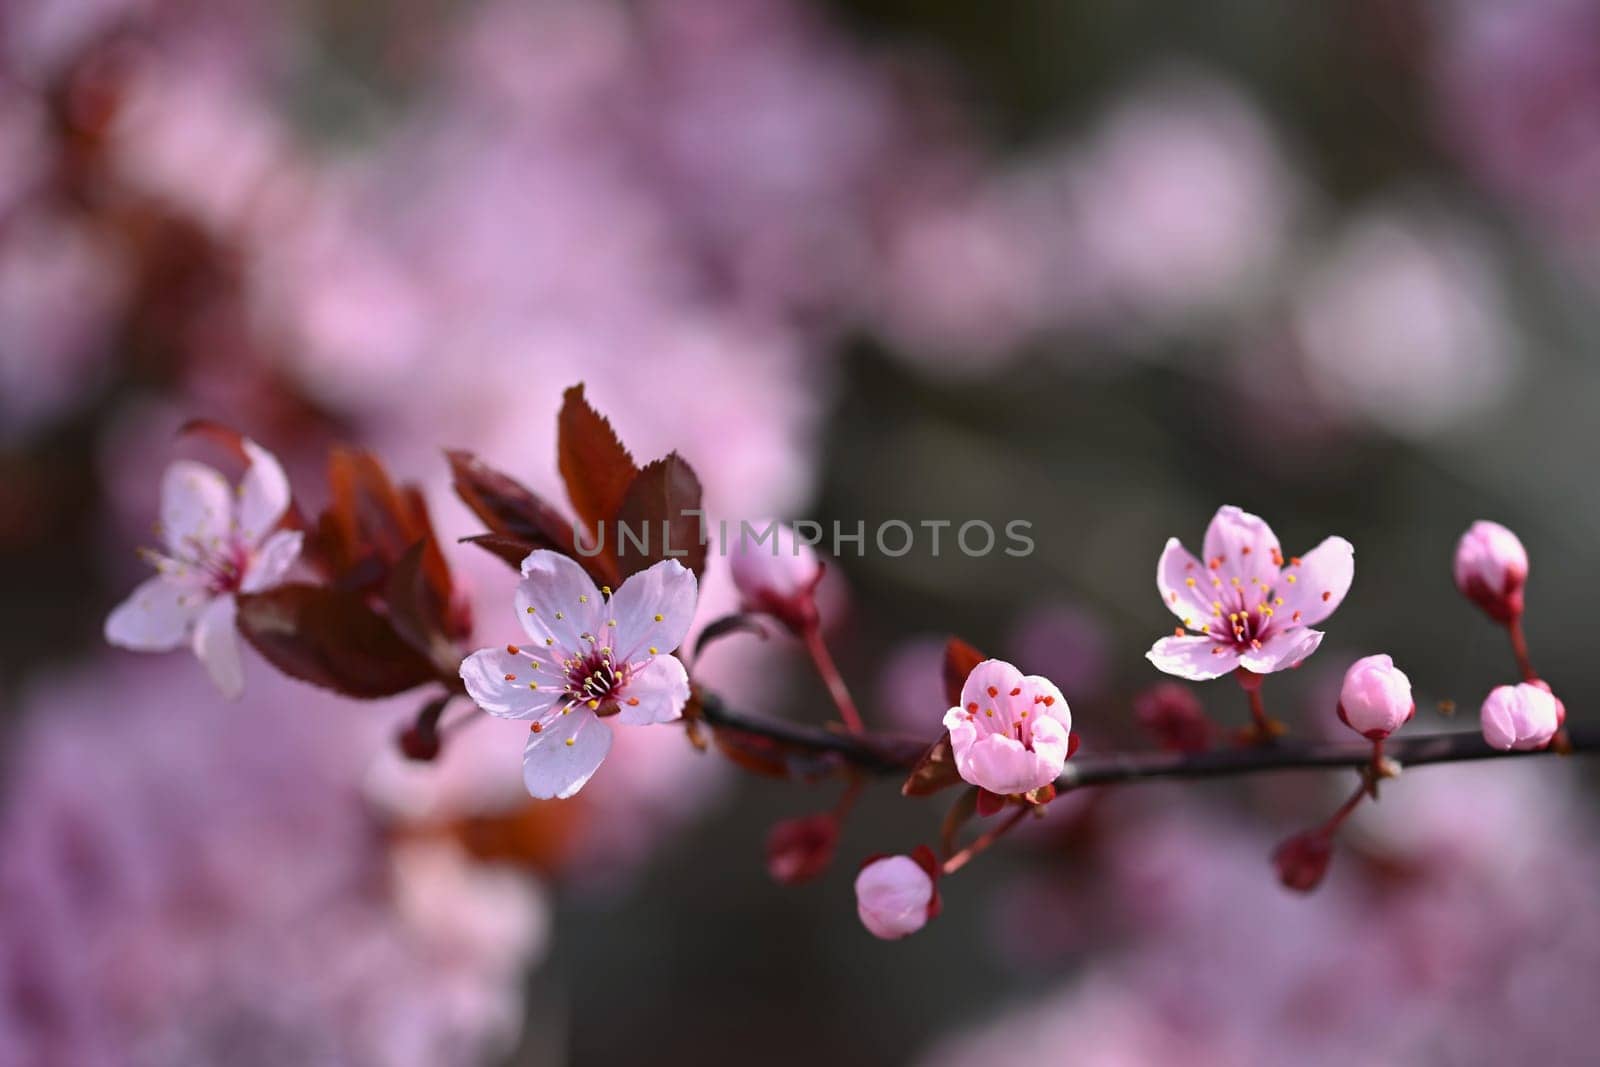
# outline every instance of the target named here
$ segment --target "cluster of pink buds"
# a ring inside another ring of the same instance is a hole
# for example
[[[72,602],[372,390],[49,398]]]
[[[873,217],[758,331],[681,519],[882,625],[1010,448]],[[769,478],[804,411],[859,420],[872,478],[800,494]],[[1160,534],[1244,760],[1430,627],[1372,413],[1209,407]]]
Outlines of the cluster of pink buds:
[[[1505,626],[1523,679],[1520,684],[1495,687],[1483,702],[1480,713],[1482,734],[1489,745],[1500,750],[1539,750],[1554,742],[1565,721],[1565,707],[1532,667],[1522,626],[1529,561],[1528,553],[1516,533],[1497,523],[1480,519],[1461,536],[1454,559],[1453,576],[1458,589],[1496,623]]]

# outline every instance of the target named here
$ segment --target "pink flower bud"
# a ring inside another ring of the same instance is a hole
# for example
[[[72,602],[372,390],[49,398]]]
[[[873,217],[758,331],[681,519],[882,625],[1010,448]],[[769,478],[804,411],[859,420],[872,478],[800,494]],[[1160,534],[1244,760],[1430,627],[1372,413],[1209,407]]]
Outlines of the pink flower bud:
[[[1300,892],[1310,892],[1318,886],[1325,875],[1331,861],[1332,843],[1330,835],[1321,828],[1298,834],[1283,841],[1273,853],[1272,860],[1280,881],[1287,888]]]
[[[1512,531],[1494,522],[1478,521],[1471,526],[1458,543],[1453,567],[1455,584],[1462,593],[1498,622],[1508,623],[1520,617],[1524,606],[1523,594],[1529,568],[1529,560],[1524,546]]]
[[[873,859],[862,868],[855,882],[858,912],[863,925],[876,937],[887,940],[903,938],[919,930],[939,912],[939,901],[933,872],[938,868],[931,852],[924,847],[918,850],[918,857],[897,855]]]
[[[1482,705],[1481,722],[1484,738],[1490,746],[1503,750],[1535,750],[1547,746],[1564,720],[1564,708],[1547,687],[1539,683],[1523,683],[1513,686],[1500,686],[1491,691]]]
[[[1140,725],[1163,750],[1182,752],[1198,752],[1208,750],[1215,741],[1216,727],[1191,689],[1179,683],[1165,682],[1141,692],[1134,700],[1134,712]]]
[[[1395,667],[1390,656],[1381,654],[1366,657],[1356,661],[1346,672],[1337,710],[1340,719],[1348,726],[1369,740],[1382,740],[1397,730],[1415,714],[1415,705],[1409,680],[1405,674]]]
[[[741,524],[739,536],[729,551],[729,566],[746,610],[771,615],[796,633],[815,625],[817,620],[814,592],[823,575],[823,565],[811,545],[799,537],[791,526],[774,521]]]
[[[767,870],[772,879],[781,885],[797,885],[815,879],[825,872],[833,860],[838,837],[838,820],[831,814],[819,814],[781,821],[773,826],[767,838]]]

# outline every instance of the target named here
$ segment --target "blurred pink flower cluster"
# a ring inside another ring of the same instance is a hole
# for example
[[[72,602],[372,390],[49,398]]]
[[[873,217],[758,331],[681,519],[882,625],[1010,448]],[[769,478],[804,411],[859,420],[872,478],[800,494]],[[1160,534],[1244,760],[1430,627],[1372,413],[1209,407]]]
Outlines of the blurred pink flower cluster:
[[[0,845],[0,1062],[73,1064],[344,1063],[431,1064],[468,1061],[505,1046],[521,1028],[523,970],[542,953],[547,919],[542,891],[522,873],[474,863],[448,838],[406,834],[368,809],[358,786],[381,732],[338,699],[274,677],[256,678],[240,704],[223,707],[200,672],[131,657],[92,665],[38,687],[9,760]]]
[[[927,1065],[1031,1064],[1058,1053],[1086,1065],[1400,1062],[1427,1064],[1585,1061],[1589,1037],[1580,1022],[1600,988],[1600,919],[1594,907],[1596,825],[1571,777],[1540,766],[1498,765],[1418,770],[1351,826],[1360,861],[1336,866],[1311,908],[1263,874],[1266,838],[1185,797],[1148,795],[1143,807],[1119,811],[1118,833],[1106,837],[1101,906],[1110,901],[1124,943],[1064,988],[982,1026],[944,1040],[923,1059]],[[1084,901],[1072,908],[1083,933],[1104,928]]]

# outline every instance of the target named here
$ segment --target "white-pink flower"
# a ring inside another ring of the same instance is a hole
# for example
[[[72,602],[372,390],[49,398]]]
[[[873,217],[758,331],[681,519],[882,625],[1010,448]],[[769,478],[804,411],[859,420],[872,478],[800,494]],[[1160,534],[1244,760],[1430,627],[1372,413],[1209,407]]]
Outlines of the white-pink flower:
[[[1187,551],[1176,538],[1169,539],[1158,564],[1157,585],[1164,602],[1183,624],[1178,634],[1157,641],[1146,657],[1162,671],[1192,680],[1214,679],[1241,667],[1260,675],[1297,666],[1317,648],[1324,635],[1310,627],[1330,616],[1346,596],[1353,578],[1353,547],[1342,537],[1329,537],[1304,557],[1285,558],[1269,525],[1259,517],[1227,505],[1217,512],[1205,533],[1203,562]]]
[[[664,560],[628,578],[615,593],[598,589],[576,561],[555,552],[537,549],[524,560],[516,600],[517,616],[528,636],[527,646],[508,645],[475,652],[461,664],[460,674],[472,699],[491,716],[533,721],[524,754],[524,781],[530,794],[541,799],[573,797],[592,776],[611,748],[610,716],[629,726],[666,722],[679,718],[691,692],[685,667],[671,652],[682,642],[698,603],[695,574],[674,560]]]
[[[1543,748],[1549,744],[1564,720],[1564,707],[1551,691],[1540,683],[1522,683],[1514,686],[1502,685],[1490,691],[1481,708],[1481,728],[1486,742],[1492,747],[1503,750],[1530,750]]]
[[[864,926],[877,938],[895,941],[916,932],[938,913],[939,905],[934,879],[921,863],[911,856],[893,855],[872,860],[863,867],[855,882],[858,914]]]
[[[302,533],[277,528],[290,503],[290,489],[283,468],[275,457],[248,439],[241,444],[250,463],[236,492],[218,470],[183,459],[170,464],[163,478],[158,532],[165,550],[145,553],[159,573],[139,586],[106,620],[103,633],[110,644],[137,651],[169,651],[189,642],[220,691],[231,700],[243,691],[243,677],[235,623],[235,594],[259,592],[280,582],[301,553]]]
[[[965,781],[1002,796],[1027,792],[1052,783],[1060,775],[1071,750],[1071,715],[1065,699],[1054,684],[1042,676],[1024,676],[1012,663],[987,659],[972,670],[962,688],[962,706],[951,708],[944,717],[959,774]]]

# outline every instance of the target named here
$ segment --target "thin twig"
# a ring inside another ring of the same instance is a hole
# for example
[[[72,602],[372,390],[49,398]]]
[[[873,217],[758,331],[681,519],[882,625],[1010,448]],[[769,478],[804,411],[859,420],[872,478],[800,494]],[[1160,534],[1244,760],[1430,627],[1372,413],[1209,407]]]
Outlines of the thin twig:
[[[1358,770],[1371,764],[1373,752],[1370,742],[1313,742],[1282,739],[1275,746],[1221,749],[1199,753],[1156,752],[1084,754],[1070,760],[1057,784],[1059,789],[1154,780],[1226,777],[1273,771],[1348,768]],[[704,695],[701,703],[705,722],[772,740],[792,749],[818,755],[833,755],[864,771],[885,776],[908,772],[930,740],[889,734],[853,735],[752,716],[729,709],[715,696]],[[1383,754],[1405,767],[1489,759],[1518,758],[1550,754],[1550,750],[1506,752],[1489,747],[1476,730],[1386,739]],[[1576,753],[1600,752],[1600,726],[1568,726],[1570,750]]]

